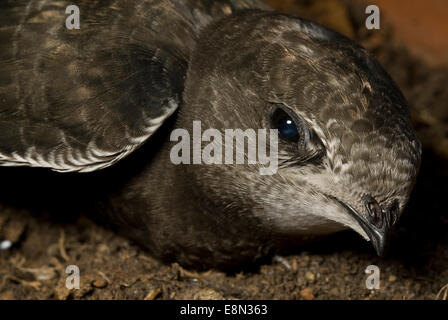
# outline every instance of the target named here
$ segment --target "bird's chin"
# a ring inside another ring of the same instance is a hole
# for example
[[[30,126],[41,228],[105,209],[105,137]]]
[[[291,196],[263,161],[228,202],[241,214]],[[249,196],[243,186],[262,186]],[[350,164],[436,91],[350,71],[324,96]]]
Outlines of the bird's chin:
[[[350,223],[338,221],[330,220],[326,223],[314,228],[313,233],[316,234],[320,234],[324,235],[327,234],[331,234],[343,231],[351,230],[354,231],[367,241],[371,241],[370,237],[362,227],[354,220]]]
[[[309,214],[306,217],[302,216],[289,221],[285,219],[278,221],[273,225],[270,226],[278,233],[284,236],[289,236],[292,238],[305,235],[307,236],[312,235],[328,235],[352,229],[361,234],[364,238],[369,239],[365,232],[354,222],[349,224],[334,220],[318,215]],[[355,229],[353,228],[353,224],[355,224]],[[270,220],[271,222],[276,222],[274,221]]]
[[[278,198],[270,200],[268,197],[263,205],[264,210],[256,211],[253,214],[260,217],[267,223],[267,228],[280,235],[293,238],[305,235],[327,235],[346,230],[353,230],[366,240],[371,242],[379,255],[384,253],[386,237],[386,233],[373,227],[356,211],[350,206],[341,201],[336,198],[326,195],[326,199],[331,199],[331,201],[323,201],[319,198],[311,197],[303,199],[301,203],[309,203],[305,206],[290,206],[278,205]]]

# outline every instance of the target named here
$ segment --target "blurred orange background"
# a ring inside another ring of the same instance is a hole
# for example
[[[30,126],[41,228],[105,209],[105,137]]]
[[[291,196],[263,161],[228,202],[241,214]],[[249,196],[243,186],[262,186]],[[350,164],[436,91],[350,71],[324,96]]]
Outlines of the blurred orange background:
[[[408,47],[412,53],[420,56],[432,65],[443,64],[448,64],[448,0],[373,0],[363,1],[368,4],[377,4],[381,13],[393,27],[397,35]]]
[[[362,4],[359,9],[364,11],[357,14],[365,14],[365,7],[372,4],[377,5],[380,9],[381,24],[391,26],[397,38],[415,55],[422,59],[431,66],[448,65],[448,0],[313,0],[265,0],[267,4],[282,12],[293,13],[326,25],[351,37],[353,30],[347,20],[347,13],[344,4],[348,2]],[[303,5],[310,9],[314,16],[307,16],[303,9]],[[319,16],[324,18],[315,20]]]

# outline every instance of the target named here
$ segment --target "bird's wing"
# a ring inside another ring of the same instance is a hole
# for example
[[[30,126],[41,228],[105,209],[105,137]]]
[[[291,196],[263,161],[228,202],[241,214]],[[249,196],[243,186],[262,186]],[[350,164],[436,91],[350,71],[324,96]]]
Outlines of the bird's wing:
[[[63,172],[70,171],[89,172],[109,166],[126,156],[146,141],[176,109],[180,103],[187,64],[186,60],[196,32],[186,17],[174,14],[175,8],[166,5],[167,1],[135,1],[128,5],[123,1],[78,1],[80,12],[80,29],[68,30],[64,24],[68,15],[65,11],[70,2],[57,0],[5,0],[0,5],[0,166],[25,166],[46,167]]]

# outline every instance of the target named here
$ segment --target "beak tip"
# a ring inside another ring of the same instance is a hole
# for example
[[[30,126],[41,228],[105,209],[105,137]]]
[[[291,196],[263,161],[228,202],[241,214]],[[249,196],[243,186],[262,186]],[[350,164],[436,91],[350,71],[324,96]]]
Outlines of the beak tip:
[[[328,197],[338,202],[342,207],[346,209],[349,214],[359,223],[359,225],[364,231],[367,236],[370,240],[378,256],[383,257],[385,256],[388,246],[388,242],[390,230],[389,220],[387,219],[379,226],[369,221],[360,214],[349,205],[332,196]]]
[[[387,242],[388,236],[387,238],[385,234],[383,235],[377,235],[377,237],[373,237],[372,242],[374,248],[376,252],[379,257],[384,257],[386,253],[388,246],[388,240]]]
[[[375,250],[378,256],[380,257],[384,257],[385,253],[385,250],[381,248],[375,248]]]

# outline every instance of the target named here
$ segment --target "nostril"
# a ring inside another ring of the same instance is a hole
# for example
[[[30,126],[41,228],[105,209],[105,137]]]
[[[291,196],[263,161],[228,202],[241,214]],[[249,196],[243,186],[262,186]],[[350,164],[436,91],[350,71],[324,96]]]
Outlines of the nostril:
[[[382,210],[380,206],[376,200],[372,197],[368,195],[365,199],[365,203],[371,222],[376,226],[380,228],[381,228],[383,220],[382,217]]]
[[[399,204],[397,200],[396,200],[390,205],[389,209],[390,219],[390,223],[392,227],[396,222],[397,222],[399,213]]]

